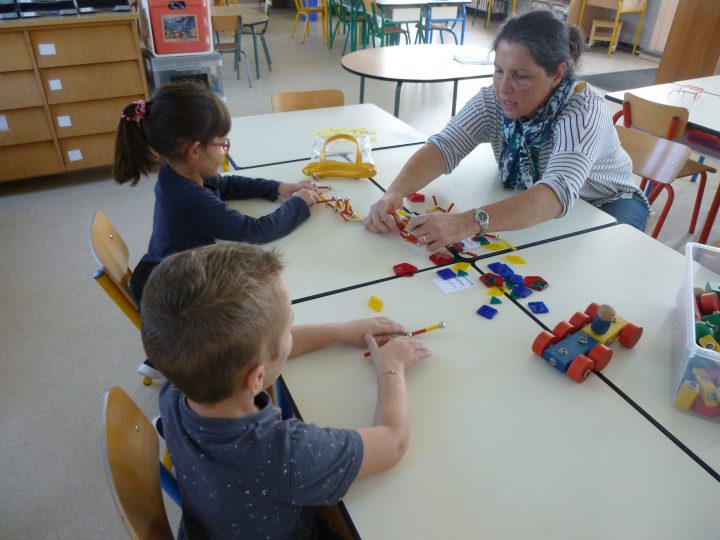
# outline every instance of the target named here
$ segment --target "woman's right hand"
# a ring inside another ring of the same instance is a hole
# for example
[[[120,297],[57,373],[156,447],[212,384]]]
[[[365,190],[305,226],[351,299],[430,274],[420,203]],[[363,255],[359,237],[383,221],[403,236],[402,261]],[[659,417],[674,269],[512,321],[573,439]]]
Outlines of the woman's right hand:
[[[363,339],[371,354],[371,358],[376,368],[378,375],[389,370],[393,370],[398,371],[401,375],[408,368],[421,359],[431,356],[433,354],[431,350],[425,346],[423,342],[416,338],[401,336],[392,339],[382,347],[379,347],[376,341],[370,334],[366,334]]]
[[[306,188],[304,188],[297,191],[292,194],[293,197],[299,197],[304,200],[309,207],[314,205],[319,199],[319,193]]]
[[[403,197],[387,191],[377,202],[373,204],[367,216],[363,221],[367,230],[377,233],[387,233],[397,230],[394,215],[395,210],[402,208]]]

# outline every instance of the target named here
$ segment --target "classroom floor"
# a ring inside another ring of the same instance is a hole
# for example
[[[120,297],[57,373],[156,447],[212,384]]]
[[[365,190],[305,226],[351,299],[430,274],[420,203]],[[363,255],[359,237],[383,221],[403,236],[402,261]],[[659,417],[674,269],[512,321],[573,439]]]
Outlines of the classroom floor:
[[[153,180],[144,180],[134,189],[113,184],[108,168],[92,171],[0,185],[0,244],[3,254],[0,266],[0,303],[3,312],[0,339],[0,539],[61,539],[128,538],[106,484],[100,432],[103,393],[112,385],[122,386],[150,417],[156,415],[159,385],[144,387],[133,369],[144,356],[137,331],[110,302],[91,277],[96,265],[90,256],[88,235],[91,216],[99,210],[107,214],[128,243],[133,267],[148,245],[153,207]],[[277,91],[335,87],[344,90],[347,104],[358,103],[359,78],[340,68],[341,44],[329,50],[324,46],[318,23],[312,24],[311,34],[301,46],[299,36],[288,38],[295,11],[274,10],[267,37],[274,68],[270,73],[261,55],[261,80],[253,77],[251,89],[244,78],[236,81],[228,55],[224,67],[224,90],[233,116],[271,112],[270,95]],[[441,128],[450,116],[451,83],[425,85],[405,84],[399,118],[428,134]],[[695,187],[687,181],[675,182],[676,202],[659,239],[679,251],[690,238],[684,229],[693,202]],[[579,72],[589,74],[654,67],[654,63],[618,51],[610,60],[602,47],[588,51]],[[391,112],[394,98],[394,84],[368,80],[365,99]],[[465,43],[488,47],[498,26],[486,32],[479,23],[468,26]],[[460,82],[460,105],[490,80]],[[180,512],[170,504],[171,521],[175,527]],[[282,132],[266,144],[283,145]],[[712,177],[707,191],[713,194],[718,180]],[[252,46],[248,38],[243,45],[252,58]],[[718,241],[719,231],[709,239]]]

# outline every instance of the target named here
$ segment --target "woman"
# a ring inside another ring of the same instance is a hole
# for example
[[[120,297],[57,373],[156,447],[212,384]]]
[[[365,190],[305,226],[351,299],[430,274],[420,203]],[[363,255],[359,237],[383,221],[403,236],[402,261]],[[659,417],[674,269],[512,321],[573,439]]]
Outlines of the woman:
[[[569,213],[578,196],[612,215],[619,221],[643,230],[650,210],[647,201],[632,179],[630,158],[621,147],[603,98],[586,84],[575,80],[574,68],[584,46],[580,31],[575,26],[568,26],[547,10],[534,10],[508,20],[494,41],[495,67],[493,86],[481,89],[448,124],[440,133],[433,136],[408,161],[383,197],[373,205],[364,223],[368,230],[381,233],[396,230],[392,212],[403,205],[403,197],[424,187],[440,175],[450,173],[478,144],[490,142],[500,169],[500,179],[504,187],[519,192],[510,198],[457,214],[434,213],[413,217],[407,228],[431,251],[483,232],[522,229]]]

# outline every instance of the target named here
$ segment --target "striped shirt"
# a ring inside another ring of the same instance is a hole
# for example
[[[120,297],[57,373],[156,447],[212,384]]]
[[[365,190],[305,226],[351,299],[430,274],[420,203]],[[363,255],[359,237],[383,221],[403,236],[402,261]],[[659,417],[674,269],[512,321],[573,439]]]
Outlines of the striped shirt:
[[[611,120],[611,116],[601,96],[586,84],[583,89],[573,95],[557,119],[551,137],[538,148],[531,148],[536,154],[538,167],[541,177],[537,184],[544,184],[553,190],[562,205],[561,217],[570,211],[578,197],[596,206],[621,198],[629,198],[635,193],[642,194],[632,178],[632,164],[628,155],[622,148]],[[497,101],[493,85],[481,89],[446,126],[441,132],[430,137],[428,141],[438,147],[445,159],[446,173],[450,173],[475,147],[482,143],[490,143],[498,163],[505,144],[502,131],[503,121],[503,112]]]

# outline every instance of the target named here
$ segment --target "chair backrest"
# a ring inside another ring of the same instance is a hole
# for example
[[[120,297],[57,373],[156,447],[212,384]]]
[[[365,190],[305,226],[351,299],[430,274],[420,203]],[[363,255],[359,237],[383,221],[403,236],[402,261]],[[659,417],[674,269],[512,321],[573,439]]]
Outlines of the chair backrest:
[[[631,158],[633,165],[633,173],[642,177],[668,184],[674,180],[690,156],[690,149],[685,145],[671,141],[667,139],[622,126],[616,126],[621,145]]]
[[[239,37],[242,31],[242,17],[238,15],[212,15],[211,21],[214,38],[214,47],[216,51],[223,52],[232,52],[239,48]],[[232,32],[234,38],[232,42],[223,42],[219,33]]]
[[[330,107],[341,106],[345,103],[343,91],[336,89],[290,92],[284,92],[276,93],[271,96],[271,100],[273,112],[282,112]]]
[[[132,537],[136,539],[153,540],[173,539],[173,534],[167,517],[161,491],[158,446],[156,430],[144,414],[127,394],[120,387],[112,387],[105,395],[103,410],[103,442],[107,477],[113,497],[121,517]]]
[[[644,99],[627,91],[624,96],[623,117],[625,127],[632,127],[660,137],[675,139],[683,135],[686,129],[689,115],[688,109],[655,102]]]
[[[105,291],[136,326],[140,329],[140,317],[138,307],[128,288],[132,272],[128,265],[129,255],[127,246],[118,232],[106,216],[100,212],[96,212],[92,220],[90,237],[91,251],[100,268],[93,276]]]
[[[264,1],[263,10],[265,14],[265,15],[269,16],[271,10],[272,4],[272,0],[266,0]]]

